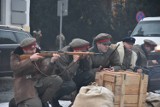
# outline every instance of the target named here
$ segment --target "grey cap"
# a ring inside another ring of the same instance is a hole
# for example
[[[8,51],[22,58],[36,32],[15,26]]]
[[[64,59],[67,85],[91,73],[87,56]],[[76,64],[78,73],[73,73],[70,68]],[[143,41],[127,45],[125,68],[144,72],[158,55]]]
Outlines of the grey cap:
[[[112,36],[109,34],[105,33],[101,33],[99,34],[93,39],[95,43],[97,42],[101,42],[102,41],[106,43],[104,44],[111,44],[111,42]],[[103,40],[107,40],[108,41],[103,41]]]
[[[96,41],[106,39],[111,39],[113,37],[109,34],[105,33],[101,33],[97,35],[94,39],[94,41]]]
[[[157,46],[157,45],[154,41],[147,39],[146,40],[145,38],[144,43],[152,46]]]
[[[25,47],[30,45],[35,42],[36,42],[36,39],[34,38],[25,38],[20,44],[21,47]]]
[[[73,39],[69,44],[69,46],[72,48],[74,48],[86,46],[90,44],[89,42],[83,39],[77,38]]]

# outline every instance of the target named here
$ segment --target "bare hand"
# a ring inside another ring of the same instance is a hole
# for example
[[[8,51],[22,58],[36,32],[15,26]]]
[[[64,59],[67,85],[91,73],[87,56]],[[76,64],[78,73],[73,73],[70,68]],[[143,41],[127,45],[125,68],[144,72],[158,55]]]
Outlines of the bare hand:
[[[112,67],[108,68],[103,68],[103,70],[114,72],[114,68]]]
[[[137,73],[142,73],[144,71],[141,69],[137,69]]]
[[[153,65],[154,64],[158,64],[157,60],[152,60]]]
[[[53,58],[52,56],[51,61],[52,63],[56,61],[60,56],[59,54],[52,54]]]
[[[45,58],[44,57],[39,55],[39,53],[36,53],[30,56],[31,61],[37,61],[39,59]]]
[[[73,55],[73,61],[76,62],[80,59],[80,55]]]

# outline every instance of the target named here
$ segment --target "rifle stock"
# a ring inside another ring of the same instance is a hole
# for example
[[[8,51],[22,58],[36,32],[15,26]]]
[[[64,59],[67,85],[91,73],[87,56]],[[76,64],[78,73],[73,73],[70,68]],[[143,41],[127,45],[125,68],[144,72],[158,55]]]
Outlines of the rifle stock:
[[[47,57],[52,57],[53,53],[54,54],[64,55],[62,54],[71,55],[88,55],[101,54],[101,53],[87,52],[60,52],[56,51],[58,52],[54,51],[49,52],[51,51],[41,51],[43,52],[39,53],[40,56]],[[28,58],[32,55],[34,54],[22,54],[24,55],[20,55],[20,59],[23,60]]]

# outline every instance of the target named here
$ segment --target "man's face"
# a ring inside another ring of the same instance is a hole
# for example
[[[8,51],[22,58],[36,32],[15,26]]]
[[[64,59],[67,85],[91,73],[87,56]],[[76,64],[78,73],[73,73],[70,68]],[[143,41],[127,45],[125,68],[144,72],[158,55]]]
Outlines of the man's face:
[[[76,52],[84,52],[88,51],[89,47],[88,45],[87,47],[83,47],[78,49],[77,48],[73,48],[73,51]]]
[[[89,50],[87,49],[73,49],[73,52],[87,52]],[[80,57],[78,58],[82,59],[86,57],[86,55],[73,55],[73,59],[75,57]]]
[[[103,53],[107,52],[107,51],[109,47],[109,45],[108,44],[100,43],[96,43],[97,45],[97,49],[98,47],[99,52],[103,52]]]
[[[152,48],[154,47],[149,46],[151,45],[145,44],[144,46],[147,52],[150,53],[153,49]]]
[[[23,47],[23,50],[25,54],[32,54],[36,53],[37,45],[38,44],[34,43],[26,47]]]
[[[127,50],[131,52],[133,47],[133,43],[123,42],[124,46]]]

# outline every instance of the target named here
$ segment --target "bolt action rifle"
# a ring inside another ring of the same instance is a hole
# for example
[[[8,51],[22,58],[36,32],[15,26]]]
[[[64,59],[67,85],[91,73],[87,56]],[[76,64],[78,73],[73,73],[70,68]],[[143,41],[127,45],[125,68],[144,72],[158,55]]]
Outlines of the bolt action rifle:
[[[112,59],[112,55],[116,52],[117,48],[121,45],[119,44],[118,44],[111,53],[105,61],[106,63],[109,59],[110,60],[111,57]],[[100,65],[97,71],[98,72],[102,71],[105,67],[104,67],[101,65]],[[112,46],[111,45],[111,47],[112,47]],[[109,67],[109,69],[110,69],[110,68]]]
[[[38,55],[45,57],[52,57],[53,54],[57,54],[62,55],[66,54],[67,55],[90,55],[101,54],[101,53],[87,52],[69,52],[65,51],[67,52],[61,51],[41,51]],[[24,55],[20,55],[20,59],[23,60],[28,58],[32,55],[34,54],[22,54]]]

